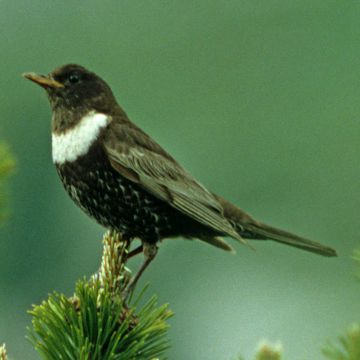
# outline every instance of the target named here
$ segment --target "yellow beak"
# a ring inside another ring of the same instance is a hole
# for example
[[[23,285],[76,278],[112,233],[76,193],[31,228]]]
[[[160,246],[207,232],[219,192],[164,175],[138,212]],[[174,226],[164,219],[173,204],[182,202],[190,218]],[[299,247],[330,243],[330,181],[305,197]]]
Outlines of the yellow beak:
[[[64,86],[63,84],[55,80],[42,75],[38,75],[38,74],[31,72],[26,73],[22,74],[22,76],[34,82],[40,86],[44,88],[63,88]]]

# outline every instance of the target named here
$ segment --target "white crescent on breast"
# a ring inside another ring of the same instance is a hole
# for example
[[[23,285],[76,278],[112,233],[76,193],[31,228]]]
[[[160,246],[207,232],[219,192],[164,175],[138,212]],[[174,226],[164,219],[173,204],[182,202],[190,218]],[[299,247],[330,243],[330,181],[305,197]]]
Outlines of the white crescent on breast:
[[[89,149],[100,133],[101,129],[105,127],[109,122],[109,117],[104,114],[93,111],[82,118],[75,126],[63,133],[59,134],[52,134],[52,154],[53,162],[60,165],[69,162],[73,162],[79,157],[86,154]]]

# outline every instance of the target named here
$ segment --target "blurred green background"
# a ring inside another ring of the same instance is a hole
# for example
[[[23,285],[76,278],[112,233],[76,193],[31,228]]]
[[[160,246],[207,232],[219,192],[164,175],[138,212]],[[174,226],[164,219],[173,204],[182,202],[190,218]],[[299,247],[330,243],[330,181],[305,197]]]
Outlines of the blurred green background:
[[[360,310],[359,285],[353,278],[352,250],[359,245],[360,143],[360,3],[353,1],[296,0],[162,1],[87,1],[81,2],[21,1],[0,1],[1,90],[0,95],[0,139],[9,143],[18,160],[17,172],[11,180],[11,216],[0,232],[0,341],[5,341],[14,359],[38,359],[37,354],[23,337],[31,319],[25,312],[32,304],[41,302],[53,289],[71,295],[76,280],[95,271],[100,263],[102,228],[86,217],[65,194],[51,161],[50,110],[43,90],[20,78],[23,71],[49,72],[58,65],[75,62],[94,70],[108,81],[130,118],[149,133],[210,189],[221,194],[262,220],[336,247],[340,258],[327,259],[269,242],[253,242],[256,252],[235,243],[237,254],[233,256],[197,242],[170,240],[163,243],[158,257],[142,279],[142,284],[152,283],[148,294],[158,293],[160,303],[169,302],[174,313],[169,334],[172,346],[168,354],[170,359],[231,359],[239,353],[250,358],[260,339],[284,342],[286,358],[294,360],[321,358],[319,350],[327,339],[333,338],[356,320]],[[131,263],[133,270],[139,265],[140,257]]]

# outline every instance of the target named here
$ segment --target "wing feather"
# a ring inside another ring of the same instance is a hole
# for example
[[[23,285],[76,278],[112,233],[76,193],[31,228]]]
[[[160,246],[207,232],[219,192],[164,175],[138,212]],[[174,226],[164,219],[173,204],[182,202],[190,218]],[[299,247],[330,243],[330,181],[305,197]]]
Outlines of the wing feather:
[[[198,182],[188,173],[172,158],[152,150],[148,147],[136,145],[137,146],[130,146],[128,141],[125,143],[121,138],[117,138],[115,142],[114,139],[105,139],[105,150],[112,166],[116,170],[123,176],[137,183],[158,198],[165,201],[178,210],[199,222],[215,230],[228,235],[245,243],[245,242],[224,216],[223,207],[213,195],[202,185]]]

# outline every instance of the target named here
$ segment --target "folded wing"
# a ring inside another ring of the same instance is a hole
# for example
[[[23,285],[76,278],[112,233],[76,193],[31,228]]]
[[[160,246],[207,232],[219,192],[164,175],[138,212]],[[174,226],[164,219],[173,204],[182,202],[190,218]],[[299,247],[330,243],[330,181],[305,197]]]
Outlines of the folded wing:
[[[173,159],[169,156],[160,148],[161,152],[157,151],[160,147],[155,143],[151,146],[149,137],[144,138],[143,143],[139,143],[138,136],[130,138],[136,139],[133,144],[129,139],[133,131],[135,136],[137,129],[126,129],[126,142],[122,140],[121,131],[111,132],[111,134],[118,134],[116,139],[112,138],[105,138],[105,150],[113,168],[126,178],[138,184],[146,190],[158,198],[166,202],[178,210],[202,224],[211,228],[220,233],[228,235],[245,243],[245,242],[229,222],[224,216],[223,209],[221,205],[215,197],[202,185],[198,182]]]

